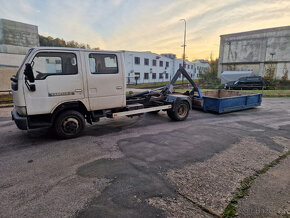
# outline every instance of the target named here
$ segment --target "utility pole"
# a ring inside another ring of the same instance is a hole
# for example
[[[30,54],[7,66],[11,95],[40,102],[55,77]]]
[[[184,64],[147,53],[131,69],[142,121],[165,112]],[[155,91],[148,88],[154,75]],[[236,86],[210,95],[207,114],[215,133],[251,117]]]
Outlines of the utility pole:
[[[180,19],[180,21],[184,21],[185,26],[184,31],[184,44],[180,47],[183,47],[183,68],[187,67],[185,65],[185,54],[186,40],[186,20],[184,19]],[[182,86],[184,82],[184,77],[182,74]]]

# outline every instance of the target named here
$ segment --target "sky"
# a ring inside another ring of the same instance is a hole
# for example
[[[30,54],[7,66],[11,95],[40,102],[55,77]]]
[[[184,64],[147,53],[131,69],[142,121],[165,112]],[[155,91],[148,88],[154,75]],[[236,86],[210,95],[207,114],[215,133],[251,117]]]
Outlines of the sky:
[[[178,57],[182,57],[183,49],[181,45],[183,44],[184,24],[180,19],[186,19],[187,25],[186,56],[188,60],[201,59],[208,59],[210,54],[218,58],[220,35],[224,34],[290,25],[290,0],[60,0],[0,0],[0,18],[8,19],[31,24],[38,26],[39,34],[46,36],[59,37],[67,41],[74,40],[81,43],[87,43],[93,47],[99,47],[103,50],[151,51],[157,53],[175,53]]]

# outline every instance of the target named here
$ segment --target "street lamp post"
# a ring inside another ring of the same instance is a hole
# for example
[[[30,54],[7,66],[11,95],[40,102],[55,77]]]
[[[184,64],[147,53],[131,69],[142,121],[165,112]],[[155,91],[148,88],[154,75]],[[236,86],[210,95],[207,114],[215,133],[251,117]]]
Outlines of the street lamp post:
[[[186,20],[184,19],[180,19],[180,21],[184,21],[185,26],[184,31],[184,42],[182,46],[180,47],[183,47],[183,68],[185,68],[185,54],[186,40]],[[183,86],[184,77],[182,74],[182,84]]]

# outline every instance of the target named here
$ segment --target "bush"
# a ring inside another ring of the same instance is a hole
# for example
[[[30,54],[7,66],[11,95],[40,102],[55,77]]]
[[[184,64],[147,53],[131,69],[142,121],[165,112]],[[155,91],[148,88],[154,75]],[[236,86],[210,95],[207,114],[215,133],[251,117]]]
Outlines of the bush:
[[[209,89],[214,88],[220,88],[220,79],[217,78],[218,70],[218,59],[213,60],[212,55],[209,62],[210,64],[210,69],[205,71],[201,73],[200,73],[198,82],[198,86],[201,88]],[[223,89],[223,86],[222,87]]]
[[[264,80],[266,84],[268,90],[269,89],[273,89],[273,90],[277,89],[277,87],[279,83],[279,81],[274,78],[275,73],[275,69],[271,64],[267,69],[266,67],[266,71],[264,76]]]
[[[287,81],[288,79],[288,71],[286,67],[286,63],[285,65],[284,72],[282,77],[281,78],[282,81]]]
[[[278,88],[279,84],[279,81],[274,79],[270,79],[264,78],[264,79],[266,85],[266,89],[275,90],[280,89]]]
[[[290,90],[290,80],[281,80],[277,83],[279,84],[277,85],[276,89],[283,90]]]
[[[278,80],[274,78],[275,69],[273,66],[269,66],[266,70],[266,72],[264,78],[265,84],[266,82],[267,89],[276,90],[285,90],[290,89],[290,82],[288,79],[288,71],[286,67],[284,70],[283,75],[281,78],[281,80]]]

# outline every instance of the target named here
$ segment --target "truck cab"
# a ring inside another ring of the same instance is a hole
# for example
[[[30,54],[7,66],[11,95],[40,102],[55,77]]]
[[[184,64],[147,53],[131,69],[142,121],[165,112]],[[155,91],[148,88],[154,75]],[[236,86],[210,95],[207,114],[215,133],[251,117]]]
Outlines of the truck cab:
[[[124,71],[122,54],[117,52],[64,48],[55,48],[40,47],[30,49],[16,75],[12,79],[12,87],[14,106],[12,113],[13,118],[20,129],[28,129],[36,127],[46,126],[50,124],[50,119],[55,116],[62,110],[69,108],[80,108],[84,111],[96,111],[111,108],[120,108],[126,106],[126,92]],[[68,124],[74,122],[66,122]],[[75,125],[80,125],[76,122]]]

